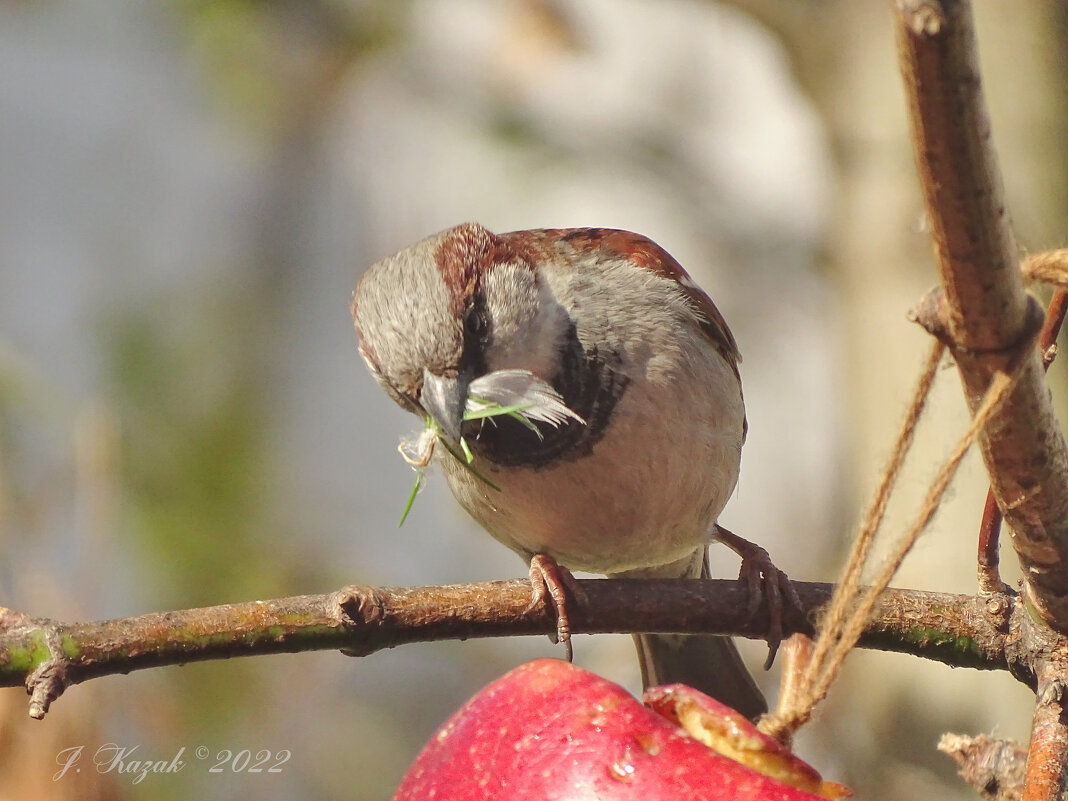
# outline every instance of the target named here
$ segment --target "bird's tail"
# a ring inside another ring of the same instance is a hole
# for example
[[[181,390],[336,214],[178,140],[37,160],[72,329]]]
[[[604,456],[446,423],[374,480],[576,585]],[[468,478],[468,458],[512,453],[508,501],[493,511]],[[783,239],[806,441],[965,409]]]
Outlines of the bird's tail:
[[[743,662],[730,637],[711,635],[650,634],[636,634],[634,638],[641,668],[644,687],[675,683],[683,683],[709,695],[726,704],[751,719],[755,719],[767,711],[767,702]],[[707,551],[703,547],[688,563],[680,566],[683,572],[673,574],[696,578],[709,578]],[[641,571],[645,577],[667,577],[671,571]],[[637,573],[632,571],[628,576],[637,577]]]

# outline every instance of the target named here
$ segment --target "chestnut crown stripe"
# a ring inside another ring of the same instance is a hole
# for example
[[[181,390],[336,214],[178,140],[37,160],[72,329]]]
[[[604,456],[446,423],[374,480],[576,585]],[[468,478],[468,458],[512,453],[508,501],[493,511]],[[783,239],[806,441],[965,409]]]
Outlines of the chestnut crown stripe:
[[[441,242],[434,255],[435,262],[450,297],[450,308],[459,317],[478,290],[479,280],[494,264],[517,261],[519,253],[503,238],[492,233],[477,223],[465,223],[452,228]]]

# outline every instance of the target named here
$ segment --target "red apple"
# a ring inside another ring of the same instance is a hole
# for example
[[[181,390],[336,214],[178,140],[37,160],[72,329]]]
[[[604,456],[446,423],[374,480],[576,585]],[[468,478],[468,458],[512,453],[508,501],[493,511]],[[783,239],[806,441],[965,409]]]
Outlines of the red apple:
[[[842,786],[822,781],[816,771],[755,729],[744,717],[695,690],[678,685],[650,690],[646,707],[621,687],[564,661],[541,659],[522,665],[486,687],[448,720],[423,749],[403,781],[393,801],[535,801],[615,801],[619,799],[710,801],[714,799],[740,801],[809,801],[849,794]]]

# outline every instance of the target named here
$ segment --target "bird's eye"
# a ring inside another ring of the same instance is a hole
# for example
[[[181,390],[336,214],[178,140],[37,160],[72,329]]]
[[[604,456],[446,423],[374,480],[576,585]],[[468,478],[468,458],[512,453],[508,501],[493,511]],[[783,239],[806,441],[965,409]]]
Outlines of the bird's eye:
[[[480,339],[486,335],[489,327],[488,320],[485,309],[477,307],[472,307],[466,313],[464,319],[464,326],[465,334],[470,337]]]

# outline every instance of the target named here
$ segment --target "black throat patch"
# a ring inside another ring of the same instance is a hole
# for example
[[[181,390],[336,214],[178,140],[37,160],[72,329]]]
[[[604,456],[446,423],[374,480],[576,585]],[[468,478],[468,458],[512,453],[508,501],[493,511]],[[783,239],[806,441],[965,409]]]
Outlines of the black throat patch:
[[[560,461],[579,459],[589,454],[606,429],[612,411],[626,390],[629,379],[622,372],[620,354],[585,347],[579,339],[573,324],[568,332],[563,352],[560,371],[551,382],[569,408],[582,417],[585,424],[570,419],[556,428],[546,423],[535,423],[542,438],[519,422],[504,416],[465,423],[464,436],[474,451],[491,462],[500,466],[541,468]]]

